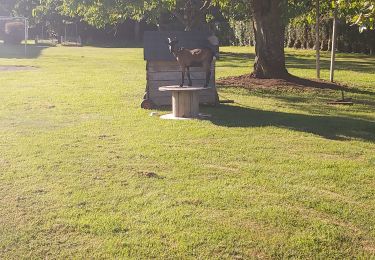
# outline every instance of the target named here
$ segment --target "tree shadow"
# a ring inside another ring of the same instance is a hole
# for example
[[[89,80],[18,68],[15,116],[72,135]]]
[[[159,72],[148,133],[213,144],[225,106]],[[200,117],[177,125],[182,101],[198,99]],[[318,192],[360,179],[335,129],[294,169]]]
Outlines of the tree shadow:
[[[371,59],[370,60],[370,56],[365,57],[361,57],[361,54],[357,57],[340,57],[346,59],[352,59],[344,61],[340,60],[336,60],[335,66],[337,70],[343,70],[356,72],[371,73],[375,73],[375,60]],[[288,54],[286,54],[286,60],[287,68],[310,69],[314,69],[316,65],[315,57],[308,59],[310,58],[305,58]],[[321,59],[321,68],[330,68],[330,61]],[[352,60],[354,59],[361,59],[361,61]]]
[[[27,54],[25,57],[25,46],[23,45],[8,45],[0,43],[0,58],[11,59],[35,59],[39,57],[44,49],[49,48],[48,46],[27,45]]]
[[[220,65],[220,63],[217,63],[216,67],[245,67],[249,66],[245,62],[250,62],[254,60],[255,58],[255,54],[249,53],[244,53],[224,52],[220,52],[220,56],[218,61],[220,62],[227,63],[224,65]]]
[[[90,47],[103,48],[115,48],[113,49],[122,48],[143,48],[143,44],[139,42],[97,42],[93,43],[86,44],[84,45]]]
[[[220,59],[227,60],[239,60],[241,61],[246,60],[253,59],[255,58],[255,54],[251,53],[244,53],[226,52],[220,52]]]
[[[375,141],[375,122],[360,119],[356,119],[347,117],[327,116],[309,115],[259,110],[253,108],[227,105],[221,105],[209,112],[211,112],[213,116],[211,120],[215,125],[230,127],[263,127],[272,126],[289,129],[302,132],[311,133],[327,139],[336,140],[349,140],[353,138],[373,142]]]
[[[336,60],[336,66],[337,70],[345,70],[357,72],[375,73],[375,60],[370,56],[363,55],[357,54],[344,54],[345,56],[338,54],[338,58],[347,59],[352,59],[346,61]],[[251,53],[244,53],[224,52],[220,52],[220,61],[228,63],[232,62],[234,64],[226,65],[224,67],[244,67],[248,66],[247,62],[255,60],[255,54]],[[311,58],[305,58],[291,54],[285,53],[287,68],[310,69],[315,69],[316,63],[314,56],[311,56]],[[330,68],[330,61],[322,59],[321,62],[321,68]],[[354,59],[359,59],[362,61],[354,60]]]
[[[343,91],[351,93],[369,95],[375,95],[375,93],[371,91],[364,90],[354,87],[343,86],[336,83],[332,83],[327,81],[319,80],[308,79],[290,75],[290,76],[287,80],[288,83],[295,86],[307,88],[324,89],[328,89],[332,90]]]
[[[232,87],[239,87],[251,90],[252,89],[257,89],[263,92],[268,93],[274,93],[278,87],[282,87],[286,89],[290,88],[301,91],[308,90],[312,91],[315,90],[326,90],[343,91],[346,93],[360,94],[374,96],[375,92],[354,87],[344,85],[336,83],[332,83],[324,80],[310,79],[303,78],[291,75],[284,79],[261,79],[253,78],[250,73],[243,75],[224,78],[217,80],[217,85],[219,88]],[[341,91],[340,94],[341,97]]]

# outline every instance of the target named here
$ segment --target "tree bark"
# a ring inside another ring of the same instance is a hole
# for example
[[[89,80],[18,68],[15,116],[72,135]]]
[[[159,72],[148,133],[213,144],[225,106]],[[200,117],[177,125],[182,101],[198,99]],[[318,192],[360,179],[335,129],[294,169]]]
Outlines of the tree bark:
[[[316,59],[316,70],[317,78],[320,79],[320,0],[316,0],[316,22],[315,27],[316,25],[315,34],[315,41]]]
[[[337,43],[337,18],[338,20],[337,14],[338,10],[337,9],[337,4],[336,0],[334,1],[334,5],[335,3],[334,10],[333,26],[332,41],[331,57],[330,76],[330,82],[333,82],[334,80],[335,62],[336,51]]]
[[[254,70],[252,74],[254,78],[285,78],[289,76],[285,63],[284,43],[285,33],[285,25],[283,21],[284,1],[282,0],[253,0],[250,2],[253,13],[253,23],[256,43],[255,46],[256,55],[255,59]]]

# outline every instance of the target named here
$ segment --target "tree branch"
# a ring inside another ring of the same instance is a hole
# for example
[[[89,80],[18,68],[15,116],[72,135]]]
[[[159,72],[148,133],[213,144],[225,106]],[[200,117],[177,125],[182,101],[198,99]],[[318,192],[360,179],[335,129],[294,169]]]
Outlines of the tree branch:
[[[206,12],[209,8],[211,5],[212,0],[206,0],[203,5],[200,9],[201,12]]]
[[[182,15],[176,11],[174,10],[171,11],[171,12],[182,24],[186,26],[186,21],[183,16],[184,15]]]

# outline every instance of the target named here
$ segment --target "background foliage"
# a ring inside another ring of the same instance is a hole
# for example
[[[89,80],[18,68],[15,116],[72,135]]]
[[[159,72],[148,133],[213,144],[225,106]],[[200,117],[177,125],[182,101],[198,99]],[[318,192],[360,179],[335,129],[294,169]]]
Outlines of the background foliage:
[[[109,0],[3,0],[0,4],[0,15],[20,15],[29,17],[33,26],[38,27],[42,26],[48,28],[52,35],[62,35],[65,23],[78,23],[81,29],[89,34],[86,38],[94,38],[95,34],[101,31],[115,35],[131,20],[141,21],[144,25],[141,30],[156,28],[167,30],[180,30],[184,28],[176,17],[184,12],[187,1],[177,0],[128,0],[124,1]],[[338,47],[339,51],[374,53],[375,35],[374,30],[375,0],[356,0],[350,1],[338,0],[337,3],[340,22]],[[209,28],[217,34],[223,44],[244,45],[250,45],[254,44],[251,16],[251,1],[243,0],[213,0],[205,18],[209,24]],[[284,17],[288,22],[286,41],[286,46],[298,48],[313,48],[314,25],[316,20],[315,1],[311,0],[290,0],[281,2],[286,5]],[[320,1],[321,9],[321,44],[325,50],[329,49],[332,16],[333,16],[334,1]],[[190,0],[195,9],[201,7],[206,2],[202,0]],[[145,26],[149,24],[156,27]]]

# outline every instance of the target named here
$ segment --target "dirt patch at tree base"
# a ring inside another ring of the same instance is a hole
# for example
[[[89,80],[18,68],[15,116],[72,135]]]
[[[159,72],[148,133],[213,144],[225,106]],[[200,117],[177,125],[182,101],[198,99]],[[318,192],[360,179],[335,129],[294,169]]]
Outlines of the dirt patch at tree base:
[[[34,70],[38,68],[31,66],[15,65],[0,65],[0,72],[5,71],[19,71],[30,70]]]
[[[239,87],[247,89],[260,90],[269,90],[292,91],[304,91],[331,90],[340,90],[351,91],[355,92],[356,89],[348,87],[348,86],[336,83],[332,83],[327,81],[314,79],[306,79],[297,77],[292,75],[285,79],[261,79],[255,78],[250,74],[244,74],[246,75],[228,77],[217,80],[217,85],[225,87]]]

